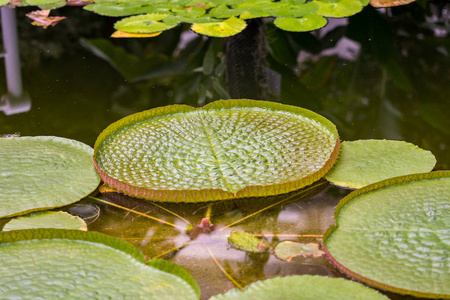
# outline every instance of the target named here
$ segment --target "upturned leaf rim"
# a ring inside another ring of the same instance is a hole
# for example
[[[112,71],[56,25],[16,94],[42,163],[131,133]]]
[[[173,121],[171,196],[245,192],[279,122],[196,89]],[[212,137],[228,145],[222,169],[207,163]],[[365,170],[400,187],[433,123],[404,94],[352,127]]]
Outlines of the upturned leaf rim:
[[[302,108],[268,101],[244,99],[231,99],[227,100],[218,100],[198,108],[186,105],[171,105],[152,109],[130,115],[111,124],[102,131],[95,142],[93,160],[94,165],[102,180],[109,186],[120,192],[130,196],[149,200],[167,202],[201,202],[225,200],[243,198],[269,196],[273,195],[284,194],[305,187],[317,181],[321,178],[330,170],[337,159],[340,148],[340,139],[335,125],[330,121],[324,117],[312,111]],[[275,112],[280,111],[288,112],[297,114],[319,123],[334,135],[336,141],[332,152],[320,170],[313,173],[300,179],[279,184],[267,185],[255,185],[245,187],[235,193],[218,189],[175,190],[163,189],[159,190],[142,187],[134,186],[114,178],[102,170],[99,166],[96,159],[101,145],[108,137],[116,131],[138,122],[155,118],[176,114],[190,112],[197,110],[212,110],[237,108],[261,108],[268,109]]]

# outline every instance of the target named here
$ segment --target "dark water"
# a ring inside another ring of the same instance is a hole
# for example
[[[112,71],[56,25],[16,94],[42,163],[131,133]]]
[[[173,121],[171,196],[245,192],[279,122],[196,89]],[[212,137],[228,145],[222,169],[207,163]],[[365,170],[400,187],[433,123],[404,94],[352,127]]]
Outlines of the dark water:
[[[337,125],[342,140],[377,138],[404,140],[432,151],[437,158],[436,169],[450,169],[450,72],[449,5],[440,7],[438,0],[426,8],[417,4],[386,10],[367,9],[350,19],[334,19],[321,31],[310,33],[288,33],[276,29],[270,24],[260,23],[264,37],[256,47],[242,45],[255,52],[255,59],[246,66],[235,68],[224,60],[240,49],[225,47],[233,41],[195,36],[185,27],[177,28],[151,39],[110,39],[114,18],[101,17],[77,8],[64,8],[56,11],[69,17],[53,28],[44,29],[31,26],[24,16],[30,9],[21,8],[17,11],[23,87],[31,101],[31,108],[24,102],[22,113],[6,115],[0,112],[0,134],[17,133],[24,135],[53,135],[75,139],[93,146],[96,138],[107,125],[129,114],[151,108],[176,103],[183,103],[196,106],[232,95],[245,96],[245,84],[264,99],[308,108],[327,117]],[[90,220],[89,229],[120,237],[132,243],[149,258],[162,257],[185,267],[200,283],[203,299],[235,287],[214,262],[212,255],[240,285],[246,285],[257,280],[293,274],[315,274],[329,276],[343,276],[324,258],[300,258],[287,262],[278,259],[270,252],[262,254],[249,254],[228,246],[227,238],[232,229],[226,226],[268,204],[244,203],[238,207],[233,203],[212,207],[211,221],[217,226],[214,232],[193,237],[185,234],[188,223],[150,203],[120,198],[113,200],[124,206],[175,223],[175,228],[91,199],[83,201],[84,209],[100,208],[99,216]],[[234,226],[234,230],[242,230],[262,235],[271,246],[280,241],[320,242],[320,238],[307,236],[321,235],[333,222],[334,205],[349,191],[328,187],[319,194],[299,202],[293,197],[287,205],[274,207]],[[170,205],[164,206],[195,225],[208,213],[205,205]],[[237,91],[227,84],[227,77],[242,78],[244,87]],[[5,73],[0,73],[0,94],[7,93]],[[393,299],[409,298],[388,294]]]

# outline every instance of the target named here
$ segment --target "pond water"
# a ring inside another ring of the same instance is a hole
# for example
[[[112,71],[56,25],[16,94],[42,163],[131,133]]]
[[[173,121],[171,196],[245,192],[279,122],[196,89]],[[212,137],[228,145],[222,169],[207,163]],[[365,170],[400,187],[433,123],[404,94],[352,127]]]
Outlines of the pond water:
[[[226,39],[200,37],[181,26],[153,38],[139,39],[109,39],[115,19],[103,17],[72,7],[58,9],[56,13],[69,17],[56,26],[45,29],[32,26],[25,16],[32,8],[17,8],[17,16],[23,89],[28,97],[15,103],[16,111],[8,110],[3,98],[0,107],[0,134],[18,133],[23,136],[50,135],[72,138],[93,146],[98,135],[109,124],[132,113],[155,107],[177,103],[199,106],[217,99],[236,98],[259,98],[307,108],[325,116],[336,124],[342,141],[373,138],[405,140],[433,152],[437,159],[436,170],[450,169],[450,56],[450,5],[437,1],[426,9],[416,3],[398,8],[377,10],[370,8],[348,19],[334,19],[323,29],[309,33],[289,33],[274,28],[271,23],[255,22],[249,35]],[[213,205],[154,204],[111,193],[84,200],[67,210],[85,216],[90,229],[121,238],[133,244],[148,258],[161,257],[185,267],[200,284],[203,299],[236,287],[219,268],[217,262],[242,286],[261,279],[294,274],[315,274],[334,277],[344,277],[323,257],[296,258],[289,262],[278,259],[272,251],[252,255],[230,246],[226,240],[232,230],[245,231],[262,236],[272,247],[282,240],[320,243],[320,237],[333,222],[334,209],[339,200],[350,192],[322,183],[315,193],[304,194],[297,192],[268,199],[252,199]],[[186,234],[187,226],[199,224],[202,218],[210,215],[216,230],[209,233]],[[0,94],[7,94],[6,75],[0,72]],[[166,225],[131,211],[130,209],[169,222],[175,226]],[[407,297],[386,293],[391,299],[410,299]],[[129,210],[110,205],[103,201],[111,201]],[[255,213],[277,202],[281,203],[261,212]],[[251,217],[228,227],[246,216]]]

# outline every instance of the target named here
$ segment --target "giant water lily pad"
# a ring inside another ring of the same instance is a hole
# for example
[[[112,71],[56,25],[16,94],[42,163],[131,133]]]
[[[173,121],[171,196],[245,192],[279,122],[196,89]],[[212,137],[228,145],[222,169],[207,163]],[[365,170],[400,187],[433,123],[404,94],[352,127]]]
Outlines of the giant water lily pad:
[[[98,233],[73,230],[39,229],[41,230],[20,230],[0,233],[0,274],[2,281],[0,292],[0,299],[34,299],[38,298],[47,299],[146,299],[199,299],[198,287],[192,278],[185,280],[186,272],[180,267],[168,262],[145,265],[143,255],[130,244],[121,240]]]
[[[335,126],[325,118],[310,111],[301,108],[263,101],[245,100],[223,100],[214,102],[199,109],[184,105],[176,105],[153,109],[129,116],[111,125],[103,131],[96,141],[94,159],[97,170],[105,183],[119,191],[129,195],[153,200],[179,202],[196,202],[282,194],[304,187],[320,179],[332,166],[339,150],[339,139]]]
[[[297,276],[281,277],[259,281],[248,286],[242,291],[238,289],[234,289],[224,294],[211,297],[210,300],[240,300],[257,299],[262,300],[266,299],[275,300],[295,299],[302,300],[316,299],[339,300],[345,299],[350,300],[362,299],[367,300],[387,300],[388,298],[377,291],[369,288],[361,284],[340,278],[333,278],[318,276],[305,275],[301,276]]]
[[[370,285],[394,292],[429,298],[450,298],[450,255],[450,171],[437,172],[399,177],[374,184],[353,192],[343,199],[337,207],[335,216],[337,227],[330,228],[324,236],[325,251],[334,264],[343,272]]]
[[[353,188],[360,188],[373,183],[394,177],[411,174],[428,172],[432,170],[436,163],[434,155],[429,151],[421,149],[413,144],[402,141],[386,140],[358,140],[356,141],[346,141],[342,142],[341,150],[338,160],[332,169],[326,175],[326,179],[339,186]]]
[[[16,215],[35,210],[64,206],[78,201],[95,190],[99,184],[100,179],[92,164],[93,149],[80,142],[63,138],[47,136],[39,137],[14,137],[0,138],[0,217]]]

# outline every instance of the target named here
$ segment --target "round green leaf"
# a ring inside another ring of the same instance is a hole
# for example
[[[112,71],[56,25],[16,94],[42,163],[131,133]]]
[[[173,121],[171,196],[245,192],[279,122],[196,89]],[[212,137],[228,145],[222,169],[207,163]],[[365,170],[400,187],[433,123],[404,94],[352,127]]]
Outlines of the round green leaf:
[[[117,17],[122,16],[134,15],[138,14],[151,13],[156,9],[156,5],[150,5],[149,3],[145,3],[145,4],[141,1],[128,1],[124,3],[110,2],[104,1],[106,2],[98,2],[85,6],[84,9],[94,12],[101,15]]]
[[[211,297],[210,300],[246,300],[251,299],[266,300],[279,300],[292,299],[305,300],[316,299],[339,300],[345,299],[350,300],[364,299],[365,300],[387,300],[388,298],[377,291],[358,283],[340,278],[332,278],[320,276],[303,275],[297,276],[279,277],[256,282],[248,286],[242,291],[238,289],[234,289],[224,294]]]
[[[360,0],[349,0],[327,1],[313,0],[313,2],[319,5],[318,9],[315,13],[320,16],[337,18],[348,17],[354,15],[362,10],[363,6]]]
[[[177,276],[144,264],[142,255],[130,244],[115,238],[92,232],[85,232],[77,230],[42,230],[23,230],[0,233],[0,274],[2,281],[0,292],[0,298],[5,299],[60,299],[198,299],[199,296],[189,283]]]
[[[333,263],[343,272],[370,285],[394,292],[429,298],[450,298],[450,274],[449,270],[450,260],[450,171],[442,171],[394,178],[354,191],[342,200],[337,207],[335,215],[337,227],[329,228],[324,237],[325,251]]]
[[[306,257],[304,256],[320,257],[325,253],[319,249],[319,245],[316,243],[300,243],[292,241],[284,241],[279,243],[278,243],[274,250],[276,256],[282,260],[291,261],[295,257],[301,256]]]
[[[237,248],[245,251],[258,253],[260,252],[264,252],[268,250],[268,247],[264,241],[256,237],[249,233],[236,231],[232,231],[229,237],[228,238],[228,242],[232,245]]]
[[[197,202],[283,194],[308,185],[320,179],[332,166],[339,150],[339,139],[335,126],[325,118],[305,109],[265,101],[243,100],[224,100],[214,102],[200,109],[184,105],[175,105],[153,109],[129,116],[111,125],[103,131],[96,141],[94,159],[94,163],[102,179],[111,187],[128,195],[153,200],[179,202]]]
[[[172,28],[178,24],[168,24],[160,21],[164,19],[170,15],[166,14],[154,14],[148,14],[129,17],[123,19],[115,23],[114,28],[118,30],[129,33],[153,33],[166,30]]]
[[[301,18],[275,18],[274,24],[279,28],[288,31],[299,32],[303,32],[315,30],[324,27],[327,23],[327,19],[321,16],[314,14],[308,14]]]
[[[336,185],[351,188],[360,188],[370,184],[390,178],[405,175],[417,173],[423,173],[431,171],[436,164],[436,160],[431,152],[422,149],[412,144],[403,141],[381,140],[358,140],[349,142],[347,141],[342,142],[341,152],[335,165],[325,177],[329,181]]]
[[[47,136],[48,137],[14,137],[0,138],[0,217],[17,215],[32,211],[64,206],[75,202],[88,195],[96,189],[100,180],[92,164],[93,149],[80,142],[63,138]]]
[[[3,231],[17,230],[24,229],[47,228],[64,229],[68,229],[87,230],[87,226],[83,219],[65,212],[60,211],[56,212],[50,211],[44,212],[36,212],[29,215],[15,218],[10,221],[3,227]]]
[[[236,34],[242,31],[247,25],[245,21],[233,16],[221,22],[205,23],[196,23],[192,24],[191,28],[194,32],[205,35],[209,36],[218,37],[228,37]]]

